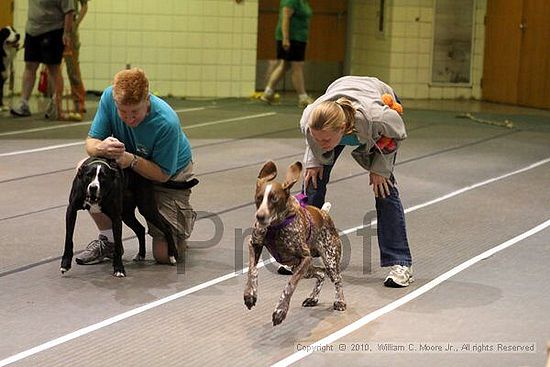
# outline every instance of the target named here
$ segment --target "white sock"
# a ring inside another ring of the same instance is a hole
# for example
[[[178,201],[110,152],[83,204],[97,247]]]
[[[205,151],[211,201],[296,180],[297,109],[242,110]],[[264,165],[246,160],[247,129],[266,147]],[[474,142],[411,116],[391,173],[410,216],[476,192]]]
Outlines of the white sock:
[[[298,96],[299,100],[303,100],[308,98],[309,97],[307,93],[303,93],[305,94],[299,94]]]
[[[22,97],[21,102],[22,104],[28,107],[29,105],[29,100],[27,99],[23,99]]]
[[[108,240],[109,242],[114,243],[114,236],[112,228],[107,230],[102,230],[98,233],[101,235],[105,236]]]
[[[274,90],[272,88],[268,87],[266,87],[264,91],[264,94],[268,95],[272,95],[274,94]]]

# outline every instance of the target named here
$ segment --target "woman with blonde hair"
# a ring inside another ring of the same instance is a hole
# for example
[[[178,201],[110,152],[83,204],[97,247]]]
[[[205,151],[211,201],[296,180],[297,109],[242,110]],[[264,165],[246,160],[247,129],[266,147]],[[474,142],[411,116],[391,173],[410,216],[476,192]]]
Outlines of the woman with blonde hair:
[[[357,146],[351,153],[360,166],[369,171],[369,183],[373,188],[376,203],[377,219],[377,231],[382,267],[390,267],[390,271],[384,282],[386,287],[407,287],[413,280],[411,265],[412,259],[407,238],[404,213],[393,172],[397,149],[406,136],[405,126],[400,114],[402,108],[392,88],[376,78],[368,77],[346,76],[335,81],[327,88],[326,92],[304,110],[300,123],[302,131],[306,137],[304,188],[308,198],[308,203],[320,208],[324,202],[331,171],[337,159],[346,145]]]

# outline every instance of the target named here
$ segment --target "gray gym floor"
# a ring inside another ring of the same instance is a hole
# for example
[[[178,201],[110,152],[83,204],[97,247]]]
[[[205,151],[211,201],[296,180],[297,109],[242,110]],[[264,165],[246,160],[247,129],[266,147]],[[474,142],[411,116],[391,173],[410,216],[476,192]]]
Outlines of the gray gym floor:
[[[196,170],[202,183],[193,191],[192,203],[200,216],[191,239],[185,268],[155,264],[149,252],[146,263],[132,263],[138,244],[130,230],[123,230],[127,278],[113,278],[110,262],[89,266],[76,265],[64,276],[59,271],[65,231],[64,216],[75,165],[84,155],[83,144],[96,101],[90,99],[84,123],[45,121],[38,112],[30,118],[13,119],[5,112],[0,117],[0,276],[0,366],[195,366],[264,366],[268,365],[327,366],[542,366],[545,362],[550,332],[548,267],[550,256],[550,112],[468,101],[405,101],[405,118],[409,135],[400,151],[396,172],[406,216],[416,281],[407,289],[387,289],[382,284],[387,270],[379,267],[377,242],[370,224],[375,209],[367,175],[346,153],[335,167],[327,199],[333,203],[331,215],[344,235],[344,290],[349,308],[344,312],[332,311],[333,286],[327,281],[316,308],[301,308],[301,303],[313,286],[312,280],[302,280],[295,293],[287,319],[278,327],[271,326],[271,313],[288,278],[277,274],[266,251],[259,275],[258,305],[249,312],[242,302],[248,254],[242,234],[253,224],[253,198],[255,179],[262,164],[269,159],[276,161],[281,176],[291,162],[302,159],[303,140],[297,128],[300,112],[290,95],[281,105],[269,106],[251,100],[168,100],[182,118],[182,125],[194,148]],[[81,210],[77,223],[75,250],[80,251],[98,234],[89,216]],[[527,347],[525,352],[497,350],[498,345]],[[513,128],[501,126],[511,120]],[[455,349],[435,350],[450,345]],[[44,102],[32,106],[35,112]]]

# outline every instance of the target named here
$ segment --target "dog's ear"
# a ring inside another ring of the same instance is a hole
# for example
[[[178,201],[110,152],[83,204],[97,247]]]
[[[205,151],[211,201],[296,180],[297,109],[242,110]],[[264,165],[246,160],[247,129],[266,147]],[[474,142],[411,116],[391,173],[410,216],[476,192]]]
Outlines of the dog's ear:
[[[5,40],[9,37],[10,32],[8,28],[4,28],[0,29],[0,43],[3,44]]]
[[[303,168],[302,164],[298,161],[288,167],[285,180],[283,184],[283,189],[288,190],[298,181]]]
[[[265,181],[272,181],[277,175],[277,169],[275,164],[273,161],[269,161],[264,164],[264,165],[260,171],[258,177],[258,181],[262,180]]]

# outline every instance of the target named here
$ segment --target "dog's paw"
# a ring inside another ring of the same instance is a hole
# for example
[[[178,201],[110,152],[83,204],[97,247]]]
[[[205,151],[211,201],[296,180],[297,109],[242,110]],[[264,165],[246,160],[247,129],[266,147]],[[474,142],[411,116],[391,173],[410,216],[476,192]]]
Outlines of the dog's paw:
[[[175,266],[177,264],[177,260],[176,259],[174,256],[170,256],[169,259],[170,264],[173,266]]]
[[[257,300],[257,296],[248,294],[245,294],[244,297],[244,302],[248,309],[251,310],[256,304]]]
[[[124,268],[117,268],[119,269],[114,269],[113,276],[120,278],[125,277],[126,277],[126,274]]]
[[[345,311],[347,306],[346,307],[346,303],[343,301],[335,301],[333,305],[333,309],[339,311]]]
[[[273,312],[272,316],[272,320],[273,326],[276,326],[280,324],[286,317],[288,310],[281,309],[277,309]]]
[[[63,274],[71,269],[71,259],[73,258],[67,258],[63,257],[61,263],[60,268],[60,272]]]
[[[316,298],[309,297],[304,300],[302,304],[302,307],[313,307],[317,305],[318,303],[318,299]]]
[[[145,256],[143,256],[138,253],[138,255],[137,253],[133,259],[133,261],[138,262],[144,261],[145,260]]]

